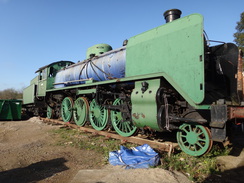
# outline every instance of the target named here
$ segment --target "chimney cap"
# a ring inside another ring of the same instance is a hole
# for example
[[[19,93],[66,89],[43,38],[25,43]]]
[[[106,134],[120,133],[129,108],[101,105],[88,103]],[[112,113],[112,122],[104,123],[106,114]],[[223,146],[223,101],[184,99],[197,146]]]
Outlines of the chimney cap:
[[[181,10],[177,9],[172,9],[165,11],[163,15],[164,15],[166,22],[167,23],[179,18],[180,18],[181,14],[182,14]]]

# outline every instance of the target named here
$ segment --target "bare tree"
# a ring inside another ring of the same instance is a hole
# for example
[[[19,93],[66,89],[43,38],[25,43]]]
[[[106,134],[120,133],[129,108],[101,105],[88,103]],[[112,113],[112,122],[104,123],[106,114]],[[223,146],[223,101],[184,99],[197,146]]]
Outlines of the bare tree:
[[[21,99],[23,98],[22,91],[18,91],[12,88],[8,89],[6,89],[2,91],[0,91],[0,99]]]

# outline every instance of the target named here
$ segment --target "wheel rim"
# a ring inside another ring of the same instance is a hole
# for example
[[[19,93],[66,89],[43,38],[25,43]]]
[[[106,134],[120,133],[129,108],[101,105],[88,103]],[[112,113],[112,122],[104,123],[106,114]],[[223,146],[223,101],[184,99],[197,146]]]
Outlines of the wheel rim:
[[[87,99],[83,97],[78,98],[74,103],[73,114],[73,115],[75,123],[79,126],[84,126],[87,120],[89,108],[89,104]]]
[[[177,133],[177,140],[180,147],[184,152],[192,156],[200,156],[204,154],[210,150],[212,146],[212,142],[209,129],[201,125],[194,125],[188,124],[184,124],[179,127],[179,131]]]
[[[111,117],[112,125],[116,132],[120,135],[126,137],[133,135],[136,132],[137,128],[138,127],[134,126],[132,122],[128,121],[123,121],[122,113],[117,111],[112,111],[111,113]],[[114,105],[119,105],[123,104],[123,101],[120,99],[116,99],[113,104]]]
[[[53,110],[49,105],[47,108],[47,118],[49,118],[49,119],[53,118]]]
[[[64,122],[69,122],[71,120],[72,116],[73,101],[71,97],[67,97],[63,99],[61,107],[61,115]]]
[[[210,132],[209,128],[205,127],[205,129],[206,129],[208,133],[210,138],[210,142],[208,150],[205,152],[205,154],[209,152],[211,151],[209,150],[211,150],[213,145],[213,141],[211,137],[211,130]]]
[[[105,129],[108,123],[109,118],[109,114],[108,110],[101,106],[97,104],[95,99],[94,98],[90,104],[90,109],[89,116],[90,122],[93,128],[100,131],[101,130]]]

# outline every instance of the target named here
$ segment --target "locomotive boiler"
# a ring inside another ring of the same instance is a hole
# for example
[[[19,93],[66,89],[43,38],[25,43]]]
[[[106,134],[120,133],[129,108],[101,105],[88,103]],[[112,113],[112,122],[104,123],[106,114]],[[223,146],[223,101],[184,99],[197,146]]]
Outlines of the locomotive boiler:
[[[38,76],[31,81],[31,85],[24,91],[24,104],[28,111],[41,115],[45,113],[48,118],[61,118],[65,122],[74,121],[79,127],[89,123],[95,130],[105,130],[109,128],[122,136],[130,136],[138,133],[159,133],[167,131],[177,131],[177,141],[182,150],[190,155],[197,156],[203,155],[211,149],[213,141],[224,142],[227,138],[230,124],[238,122],[242,125],[244,116],[242,62],[242,57],[236,45],[229,43],[223,43],[210,47],[203,28],[203,17],[199,14],[193,14],[180,19],[181,11],[176,9],[165,11],[164,15],[167,23],[130,38],[123,43],[123,47],[114,50],[108,44],[99,44],[89,48],[87,52],[87,57],[84,61],[76,63],[69,61],[60,61],[52,63],[37,70]]]
[[[84,83],[84,81],[90,80],[101,81],[110,80],[114,78],[123,78],[125,75],[125,55],[126,50],[125,47],[115,50],[109,51],[113,48],[109,45],[105,44],[98,44],[88,49],[87,54],[88,55],[87,60],[78,63],[70,66],[69,67],[59,71],[56,76],[55,81],[55,88],[57,88]],[[103,54],[98,57],[96,55],[98,54]],[[110,50],[105,53],[103,52],[106,50]],[[96,57],[93,59],[91,58]]]

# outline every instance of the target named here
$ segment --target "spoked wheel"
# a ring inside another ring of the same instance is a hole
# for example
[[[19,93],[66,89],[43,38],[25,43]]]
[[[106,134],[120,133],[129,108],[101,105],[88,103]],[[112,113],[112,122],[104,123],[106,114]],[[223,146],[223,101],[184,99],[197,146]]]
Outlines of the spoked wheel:
[[[192,156],[200,156],[210,151],[212,147],[213,142],[211,139],[211,134],[208,128],[201,125],[195,124],[183,124],[179,127],[179,131],[177,133],[177,141],[181,149],[186,153]]]
[[[84,97],[80,97],[74,102],[73,115],[75,123],[79,126],[84,126],[87,120],[89,109],[89,104],[88,100]]]
[[[97,104],[95,99],[94,98],[90,104],[90,109],[89,116],[90,122],[93,128],[100,131],[106,128],[108,124],[109,118],[109,111],[103,107]]]
[[[52,119],[54,115],[54,111],[49,105],[47,108],[47,114],[46,114],[48,119]]]
[[[118,111],[112,111],[111,113],[111,117],[112,125],[116,132],[120,135],[126,137],[133,135],[136,131],[137,129],[136,125],[135,127],[131,121],[123,121],[122,113]],[[119,105],[123,104],[123,101],[120,99],[116,99],[113,104],[114,105]]]
[[[64,122],[69,122],[71,120],[72,116],[73,101],[71,97],[67,97],[63,99],[61,106],[61,115]]]

